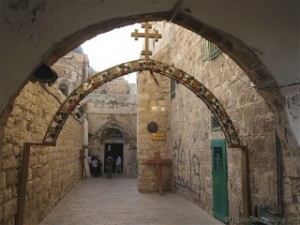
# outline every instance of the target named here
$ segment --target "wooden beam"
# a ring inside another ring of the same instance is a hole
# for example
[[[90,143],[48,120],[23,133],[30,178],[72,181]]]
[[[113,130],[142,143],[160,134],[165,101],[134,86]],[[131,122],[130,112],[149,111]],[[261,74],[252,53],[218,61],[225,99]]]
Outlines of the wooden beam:
[[[30,149],[30,145],[29,143],[25,143],[23,147],[23,152],[22,167],[20,177],[20,184],[18,194],[17,214],[16,217],[16,225],[23,225],[24,213],[26,196],[27,186],[28,171],[29,163]]]
[[[46,146],[55,146],[55,144],[51,143],[24,143],[23,150],[22,161],[22,165],[20,175],[20,183],[18,191],[18,196],[17,209],[16,220],[15,224],[18,225],[23,225],[24,215],[25,206],[27,189],[28,174],[29,162],[30,153],[31,145]]]
[[[161,159],[160,154],[160,152],[155,152],[155,158],[152,160],[148,160],[141,163],[141,165],[155,165],[156,167],[157,174],[158,178],[158,187],[160,195],[162,196],[164,192],[163,191],[163,187],[162,170],[161,165],[164,164],[172,164],[172,161],[169,159]]]
[[[161,169],[161,165],[160,156],[159,152],[155,152],[156,169],[157,170],[158,178],[159,192],[161,197],[163,194],[163,183]]]

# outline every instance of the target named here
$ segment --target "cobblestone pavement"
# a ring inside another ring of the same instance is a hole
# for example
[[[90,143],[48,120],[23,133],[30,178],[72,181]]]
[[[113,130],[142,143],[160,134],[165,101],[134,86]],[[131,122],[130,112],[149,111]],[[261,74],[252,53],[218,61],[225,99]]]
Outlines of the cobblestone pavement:
[[[79,183],[74,187],[48,216],[39,225],[203,225],[221,225],[222,223],[216,220],[210,215],[192,203],[173,193],[167,192],[163,197],[156,193],[138,193],[136,186],[136,179],[130,178],[114,177],[113,179],[97,178],[93,178],[85,180]]]

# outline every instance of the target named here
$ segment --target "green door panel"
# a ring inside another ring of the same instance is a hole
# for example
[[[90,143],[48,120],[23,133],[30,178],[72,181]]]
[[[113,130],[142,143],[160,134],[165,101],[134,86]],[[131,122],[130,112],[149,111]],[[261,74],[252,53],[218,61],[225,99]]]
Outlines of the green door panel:
[[[212,140],[212,166],[213,188],[213,197],[214,215],[217,219],[224,222],[226,221],[226,217],[228,217],[228,201],[227,178],[227,171],[226,144],[225,139],[216,140]]]

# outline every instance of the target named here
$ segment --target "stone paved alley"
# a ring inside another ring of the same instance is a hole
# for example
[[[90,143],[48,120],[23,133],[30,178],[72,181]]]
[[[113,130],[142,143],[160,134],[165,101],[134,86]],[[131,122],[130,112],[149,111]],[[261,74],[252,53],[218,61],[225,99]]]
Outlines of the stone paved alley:
[[[74,187],[48,216],[39,225],[203,225],[218,225],[222,224],[197,206],[190,202],[173,193],[167,192],[163,197],[156,193],[139,193],[136,189],[136,179],[130,178],[113,177],[113,179],[107,179],[103,178],[94,178],[85,180],[79,183]]]

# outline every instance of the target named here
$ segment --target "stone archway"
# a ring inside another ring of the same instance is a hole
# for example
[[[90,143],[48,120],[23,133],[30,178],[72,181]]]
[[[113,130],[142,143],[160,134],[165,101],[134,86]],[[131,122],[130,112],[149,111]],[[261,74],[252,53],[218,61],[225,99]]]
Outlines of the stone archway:
[[[198,34],[217,45],[221,50],[232,58],[246,73],[253,82],[259,87],[272,86],[276,86],[276,83],[268,69],[265,66],[260,60],[254,50],[235,37],[220,30],[206,24],[190,16],[179,12],[172,22],[192,31]],[[170,12],[157,12],[159,13],[142,14],[125,17],[120,17],[114,18],[93,24],[88,24],[83,28],[64,38],[46,51],[43,55],[41,62],[51,65],[55,63],[58,59],[72,50],[85,41],[99,34],[104,33],[117,28],[139,22],[146,21],[155,21],[168,20],[170,17]],[[274,112],[283,111],[284,102],[283,98],[277,89],[265,91],[262,89],[256,89],[272,107]],[[10,111],[10,104],[11,106],[18,92],[17,90],[12,96],[3,111],[0,122],[1,124],[5,124]],[[38,66],[37,64],[36,67],[31,69],[31,76]],[[25,84],[25,80],[19,89],[20,90]],[[3,134],[0,130],[0,138]],[[279,115],[284,117],[286,115]]]
[[[131,136],[125,127],[125,125],[120,121],[115,119],[111,119],[102,125],[93,135],[90,139],[89,141],[89,145],[98,137],[99,137],[104,130],[109,129],[114,129],[119,130],[123,134],[125,143],[126,142],[129,142]]]
[[[52,120],[44,137],[43,142],[45,144],[54,144],[70,113],[72,113],[77,105],[89,94],[94,90],[105,83],[110,81],[118,77],[134,72],[139,72],[147,70],[152,73],[154,72],[171,78],[184,85],[199,97],[207,106],[218,119],[227,141],[229,147],[240,147],[240,142],[236,131],[231,120],[223,107],[217,98],[201,83],[185,72],[173,66],[153,60],[147,61],[143,59],[133,61],[121,64],[96,74],[74,90],[64,102],[58,110]]]
[[[183,13],[179,13],[171,22],[188,29],[215,44],[237,64],[257,87],[257,91],[271,106],[274,111],[275,112],[283,109],[284,103],[284,99],[277,89],[272,89],[264,90],[265,87],[270,87],[277,86],[277,83],[268,69],[259,58],[254,49],[248,46],[240,40],[230,34],[209,25],[190,16]],[[71,51],[83,42],[96,36],[114,29],[140,22],[161,21],[168,20],[170,15],[169,12],[159,12],[157,13],[136,15],[124,18],[115,18],[87,26],[64,39],[51,49],[44,55],[43,61],[50,65],[56,62],[61,57]]]
[[[120,173],[130,176],[137,177],[137,158],[136,137],[133,136],[129,128],[125,124],[113,117],[110,117],[108,121],[103,124],[96,130],[92,136],[89,141],[89,147],[93,152],[97,152],[99,154],[100,158],[104,165],[106,164],[105,160],[108,152],[116,159],[118,153],[122,160],[122,172]],[[108,146],[111,146],[111,150],[108,150]],[[106,172],[105,166],[102,171]]]
[[[252,47],[251,48],[237,38],[227,33],[213,27],[183,13],[179,13],[172,22],[188,29],[216,44],[221,50],[232,58],[246,73],[253,82],[259,87],[272,86],[276,86],[276,83],[272,76],[272,75],[259,58]],[[100,23],[89,24],[70,35],[64,38],[53,46],[43,53],[42,61],[51,66],[55,62],[62,56],[78,46],[81,43],[97,35],[111,30],[120,27],[143,21],[158,21],[168,19],[170,15],[170,12],[160,12],[158,13],[142,14],[125,17],[114,18],[100,22]],[[277,89],[267,90],[266,92],[263,88],[259,88],[257,91],[271,107],[273,112],[284,121],[286,121],[286,114],[284,110],[284,99]],[[3,110],[0,121],[1,126],[0,135],[0,146],[2,143],[2,138],[4,133],[2,130],[10,112],[10,106],[15,98],[11,98],[10,101]],[[282,127],[290,131],[289,123],[287,123],[276,125],[280,128]],[[33,67],[31,71],[35,71]],[[17,93],[13,93],[15,97]]]

